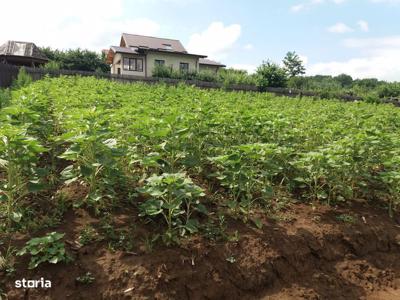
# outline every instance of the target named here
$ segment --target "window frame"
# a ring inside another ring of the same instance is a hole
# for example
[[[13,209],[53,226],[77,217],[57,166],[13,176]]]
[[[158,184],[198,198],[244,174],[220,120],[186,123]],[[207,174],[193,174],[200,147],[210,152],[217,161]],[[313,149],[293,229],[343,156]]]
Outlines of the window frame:
[[[189,63],[184,62],[180,62],[179,67],[179,71],[182,72],[189,72]],[[182,66],[186,66],[186,68],[182,68]]]
[[[155,59],[154,61],[154,65],[157,66],[165,66],[165,60],[161,59]]]
[[[143,58],[137,58],[127,57],[123,57],[122,63],[123,67],[123,70],[128,71],[143,72]],[[141,68],[138,68],[138,61],[141,61]],[[128,60],[128,64],[125,63],[126,60]],[[125,67],[128,66],[128,68]],[[132,67],[133,65],[134,67],[134,68]]]

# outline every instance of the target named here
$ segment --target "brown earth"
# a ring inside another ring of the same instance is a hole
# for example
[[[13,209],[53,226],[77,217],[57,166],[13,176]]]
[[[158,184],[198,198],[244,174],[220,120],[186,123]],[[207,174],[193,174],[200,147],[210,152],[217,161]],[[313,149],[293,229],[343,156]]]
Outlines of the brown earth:
[[[12,277],[1,280],[9,299],[215,299],[396,299],[400,299],[400,228],[394,219],[390,219],[384,210],[359,204],[349,208],[339,208],[301,204],[291,204],[285,212],[274,218],[262,217],[263,229],[258,229],[249,222],[245,224],[241,221],[231,218],[226,221],[230,241],[216,242],[199,235],[183,240],[180,246],[166,247],[159,240],[152,251],[147,251],[142,237],[154,228],[133,218],[135,214],[129,208],[112,216],[116,228],[132,228],[132,223],[136,224],[132,231],[134,247],[132,251],[110,251],[106,241],[99,241],[83,247],[76,246],[76,241],[81,230],[88,224],[99,227],[99,220],[91,216],[83,209],[67,212],[62,225],[56,231],[66,233],[67,248],[74,260],[68,264],[42,265],[32,271],[26,270],[29,258],[24,257],[17,266],[17,271]],[[14,289],[15,279],[37,279],[42,277],[52,281],[52,289]],[[96,279],[90,284],[77,283],[76,278],[90,271]],[[352,215],[355,222],[343,221],[337,216]],[[16,236],[16,244],[22,245],[26,238]]]

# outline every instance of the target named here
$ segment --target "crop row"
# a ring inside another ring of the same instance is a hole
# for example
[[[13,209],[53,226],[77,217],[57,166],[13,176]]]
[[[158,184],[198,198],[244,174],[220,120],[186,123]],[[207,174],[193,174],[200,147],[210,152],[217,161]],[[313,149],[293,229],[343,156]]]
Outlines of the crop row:
[[[170,87],[163,85],[121,84],[90,78],[63,77],[54,79],[48,78],[13,92],[11,103],[0,111],[0,218],[6,219],[9,227],[25,218],[18,203],[30,195],[56,186],[79,183],[88,189],[86,197],[76,204],[89,207],[100,213],[125,201],[137,205],[140,216],[159,220],[166,223],[165,240],[172,242],[178,233],[196,232],[198,225],[197,214],[208,214],[203,199],[212,197],[213,193],[221,194],[228,208],[247,217],[254,206],[267,204],[282,189],[303,201],[321,201],[332,204],[360,199],[385,203],[391,215],[399,202],[400,184],[400,111],[391,106],[321,100],[279,98],[268,94],[203,90],[186,86]]]

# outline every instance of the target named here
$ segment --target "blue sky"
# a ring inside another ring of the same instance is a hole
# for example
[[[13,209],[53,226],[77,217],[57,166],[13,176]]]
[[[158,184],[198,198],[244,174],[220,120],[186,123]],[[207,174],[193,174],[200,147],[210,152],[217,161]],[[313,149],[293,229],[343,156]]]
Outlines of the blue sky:
[[[390,80],[400,80],[400,0],[300,0],[296,1],[226,0],[112,0],[71,0],[67,1],[43,0],[32,1],[24,0],[13,0],[1,5],[3,11],[18,11],[20,23],[12,28],[8,25],[15,22],[15,13],[10,13],[0,19],[0,28],[9,28],[0,32],[0,42],[10,39],[32,41],[40,45],[48,45],[55,48],[71,48],[78,47],[99,50],[119,43],[119,37],[122,32],[142,34],[180,39],[190,52],[205,54],[232,67],[241,68],[251,71],[264,60],[269,59],[280,63],[287,51],[296,51],[303,59],[307,66],[308,74],[331,74],[348,73],[357,78],[374,77]],[[26,8],[22,13],[20,7]]]

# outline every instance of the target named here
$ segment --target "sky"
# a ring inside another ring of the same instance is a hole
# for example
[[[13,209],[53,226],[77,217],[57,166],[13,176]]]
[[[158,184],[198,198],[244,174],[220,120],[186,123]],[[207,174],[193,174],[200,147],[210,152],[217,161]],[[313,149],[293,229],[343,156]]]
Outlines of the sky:
[[[288,51],[296,51],[302,59],[307,69],[307,75],[323,74],[328,75],[349,74],[355,78],[376,78],[392,81],[400,81],[400,0],[282,0],[278,1],[256,0],[35,0],[17,0],[9,1],[1,0],[0,44],[8,40],[31,41],[38,45],[61,49],[78,48],[100,51],[119,44],[121,32],[179,39],[189,52],[206,55],[231,67],[244,69],[252,73],[265,59],[280,63]]]

